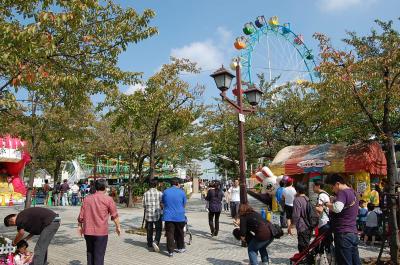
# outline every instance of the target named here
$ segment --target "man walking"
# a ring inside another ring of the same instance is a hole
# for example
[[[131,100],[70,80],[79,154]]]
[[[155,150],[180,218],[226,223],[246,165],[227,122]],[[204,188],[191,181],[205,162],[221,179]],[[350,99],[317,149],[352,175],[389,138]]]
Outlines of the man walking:
[[[153,180],[150,183],[150,189],[144,193],[143,200],[143,204],[145,215],[146,226],[147,234],[147,242],[148,248],[153,247],[154,251],[159,252],[159,244],[161,237],[162,228],[161,213],[161,208],[162,192],[157,190],[157,181]],[[153,229],[154,225],[156,231],[155,240],[153,240]]]
[[[108,217],[111,216],[111,218],[115,224],[116,228],[116,232],[119,236],[121,232],[120,222],[115,204],[111,197],[106,194],[106,189],[107,183],[105,179],[97,179],[95,185],[95,187],[97,192],[86,197],[80,211],[78,219],[78,228],[79,234],[85,238],[87,250],[87,265],[103,265],[108,239]]]
[[[48,247],[50,243],[60,226],[60,219],[56,213],[46,208],[36,207],[28,208],[17,214],[10,214],[4,218],[4,222],[5,226],[17,226],[17,230],[18,232],[13,242],[13,246],[23,239],[27,241],[34,235],[40,235],[34,250],[33,265],[43,265],[47,264],[47,259]],[[25,231],[30,234],[24,238]]]
[[[64,179],[63,184],[61,184],[61,189],[60,187],[61,193],[61,200],[62,206],[66,206],[70,205],[68,203],[68,191],[70,188],[67,182],[67,179]]]
[[[164,191],[162,198],[162,202],[164,209],[163,217],[163,221],[165,221],[165,226],[167,241],[167,245],[168,255],[172,257],[176,245],[177,252],[182,253],[186,251],[184,241],[184,228],[186,220],[185,213],[186,196],[183,190],[179,188],[179,183],[175,180],[171,182],[172,186]]]
[[[342,176],[335,174],[328,177],[326,181],[327,184],[332,185],[332,189],[336,196],[333,202],[324,203],[332,211],[331,220],[332,230],[334,234],[335,252],[336,260],[337,264],[346,265],[359,265],[361,264],[359,256],[358,247],[359,239],[356,225],[356,221],[358,213],[358,200],[355,191],[347,185]]]

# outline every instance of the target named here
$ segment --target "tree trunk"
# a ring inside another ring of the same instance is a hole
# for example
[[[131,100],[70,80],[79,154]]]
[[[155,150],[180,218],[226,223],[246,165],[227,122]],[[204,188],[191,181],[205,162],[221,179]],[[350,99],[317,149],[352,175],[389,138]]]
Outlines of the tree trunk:
[[[386,132],[386,146],[387,168],[387,175],[389,183],[390,189],[390,194],[388,202],[389,212],[389,218],[390,238],[390,253],[392,264],[398,264],[398,259],[399,241],[397,219],[397,206],[395,194],[396,190],[395,187],[397,176],[397,166],[395,154],[395,148],[393,136],[392,132]]]
[[[27,194],[26,192],[25,209],[30,208],[32,199],[32,192],[34,180],[36,172],[37,151],[36,126],[36,113],[37,103],[35,98],[35,94],[32,94],[32,103],[31,116],[32,120],[31,129],[31,163],[30,161],[31,170],[29,178],[28,187]]]
[[[150,180],[154,178],[155,165],[155,161],[154,156],[155,158],[156,144],[158,134],[158,130],[160,119],[160,115],[158,115],[157,119],[152,132],[150,146],[150,163],[149,176]]]
[[[132,175],[133,159],[133,155],[131,152],[129,155],[129,172],[128,189],[128,202],[127,207],[129,208],[133,207],[132,187]]]
[[[59,179],[59,175],[61,167],[61,162],[62,162],[61,158],[57,157],[56,159],[56,163],[54,171],[53,180],[54,180],[54,184],[55,184],[60,181]]]
[[[33,148],[31,152],[31,160],[30,165],[31,171],[30,173],[28,185],[28,189],[26,195],[25,205],[25,209],[31,207],[32,196],[32,192],[33,186],[36,170],[36,166],[37,156],[35,148]],[[35,137],[31,137],[32,143],[32,145],[36,142],[34,141]]]

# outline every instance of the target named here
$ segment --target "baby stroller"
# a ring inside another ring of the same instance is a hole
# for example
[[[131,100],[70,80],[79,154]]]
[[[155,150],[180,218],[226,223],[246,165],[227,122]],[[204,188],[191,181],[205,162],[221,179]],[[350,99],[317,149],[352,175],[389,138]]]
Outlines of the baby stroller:
[[[323,240],[329,235],[330,231],[326,231],[326,232],[319,234],[309,245],[306,249],[299,253],[297,253],[292,257],[290,259],[290,264],[292,265],[307,264],[307,258],[314,260],[317,254],[317,250],[320,246]],[[333,265],[336,263],[335,262],[330,254],[331,257],[327,259],[327,264]],[[333,253],[332,250],[331,253]]]
[[[188,221],[187,217],[185,215],[185,219],[184,234],[184,240],[187,245],[191,245],[192,241],[192,233],[191,233],[189,228]]]

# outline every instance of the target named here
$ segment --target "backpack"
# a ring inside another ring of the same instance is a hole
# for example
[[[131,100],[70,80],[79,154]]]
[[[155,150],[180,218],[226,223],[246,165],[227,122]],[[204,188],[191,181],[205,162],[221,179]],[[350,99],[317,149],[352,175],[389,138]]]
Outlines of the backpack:
[[[274,239],[279,239],[284,234],[282,229],[279,225],[270,223],[270,230],[272,235]]]
[[[313,229],[318,226],[318,225],[320,218],[319,214],[318,213],[309,200],[305,198],[306,202],[306,215],[303,219],[308,228]]]

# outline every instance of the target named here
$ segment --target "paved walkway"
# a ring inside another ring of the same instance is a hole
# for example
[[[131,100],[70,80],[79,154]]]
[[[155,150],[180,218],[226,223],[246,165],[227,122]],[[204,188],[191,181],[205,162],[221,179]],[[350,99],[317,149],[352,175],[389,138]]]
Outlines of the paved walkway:
[[[218,265],[233,265],[248,264],[247,249],[240,247],[240,243],[232,237],[232,219],[225,213],[221,214],[220,234],[215,238],[210,237],[207,219],[207,214],[199,195],[194,195],[189,201],[187,207],[187,215],[191,231],[193,235],[193,243],[187,247],[187,253],[177,254],[172,258],[166,256],[166,249],[165,238],[162,238],[161,249],[160,253],[149,252],[146,247],[146,238],[142,236],[124,233],[119,238],[114,232],[114,227],[110,224],[110,233],[105,264],[110,265],[141,264],[157,264],[164,265],[168,264],[197,265],[209,264]],[[78,236],[76,219],[79,212],[79,207],[53,207],[53,210],[60,214],[62,220],[62,224],[49,249],[49,261],[51,265],[79,265],[86,264],[86,249],[84,239]],[[296,251],[296,237],[285,236],[279,240],[275,240],[268,248],[272,264],[289,264],[288,260]],[[141,226],[143,209],[137,207],[132,209],[119,209],[123,230]],[[377,248],[365,247],[360,247],[360,252],[363,257],[370,256],[377,256]],[[11,238],[15,235],[15,229],[6,228],[2,225],[0,229],[0,233]],[[0,208],[0,218],[2,218],[16,209]],[[257,208],[263,206],[249,196],[249,201]],[[33,239],[30,247],[33,251],[35,239]]]

